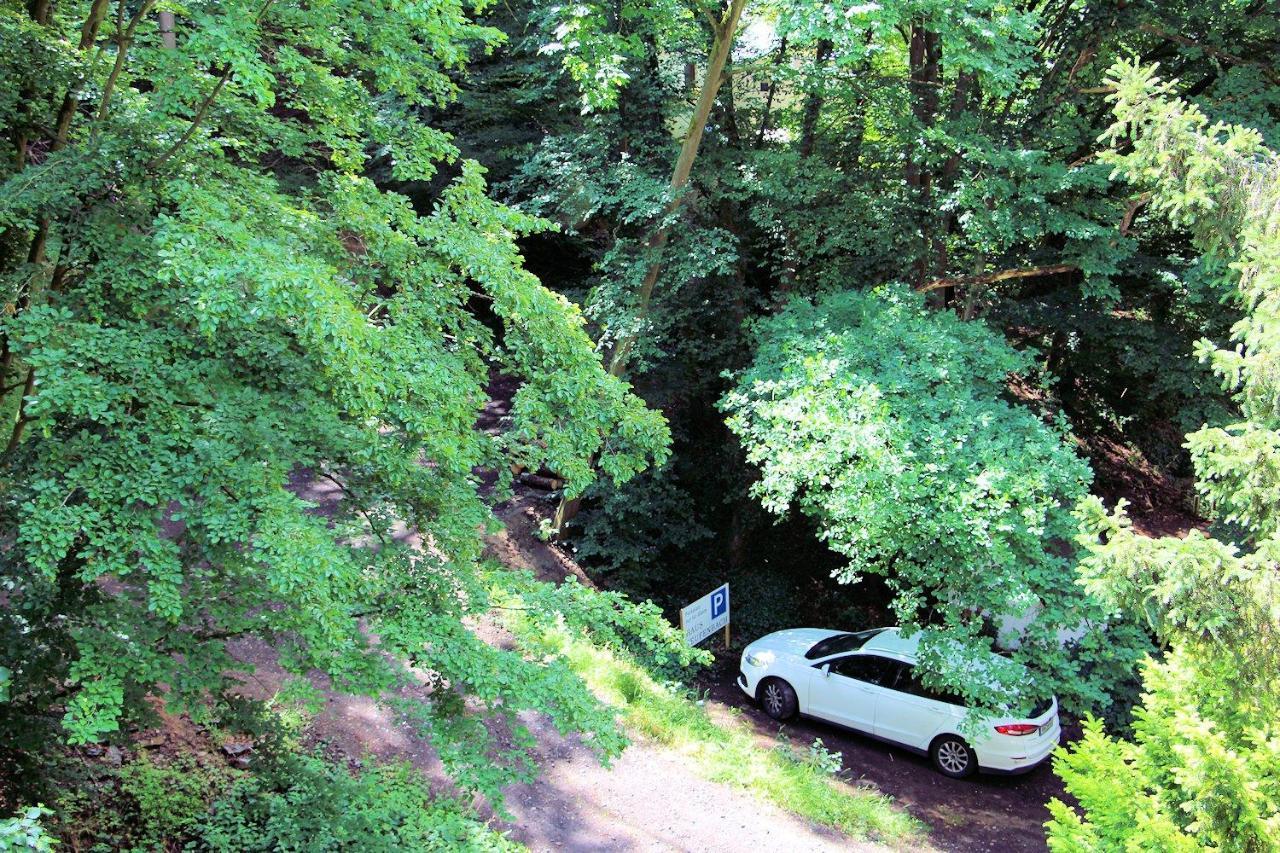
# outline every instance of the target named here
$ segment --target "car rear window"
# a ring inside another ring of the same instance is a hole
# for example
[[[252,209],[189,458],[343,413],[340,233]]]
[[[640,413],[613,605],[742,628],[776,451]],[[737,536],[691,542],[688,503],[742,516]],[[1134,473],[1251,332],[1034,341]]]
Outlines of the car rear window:
[[[858,650],[868,641],[886,629],[880,628],[858,632],[837,634],[820,641],[805,653],[805,657],[810,660],[814,660],[836,654],[845,653]]]
[[[1043,699],[1036,703],[1028,718],[1032,719],[1040,717],[1049,711],[1052,705],[1052,699]]]

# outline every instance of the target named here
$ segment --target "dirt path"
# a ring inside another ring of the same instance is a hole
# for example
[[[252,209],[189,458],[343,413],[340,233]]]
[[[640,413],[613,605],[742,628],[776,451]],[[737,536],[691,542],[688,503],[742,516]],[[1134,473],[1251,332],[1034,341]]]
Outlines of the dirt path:
[[[702,779],[671,749],[642,741],[635,742],[608,768],[602,767],[592,751],[575,738],[560,736],[546,719],[527,715],[523,720],[537,739],[536,756],[542,772],[534,782],[511,785],[504,789],[510,820],[497,819],[489,808],[481,811],[498,828],[536,851],[676,851],[737,853],[745,850],[808,853],[886,849],[875,845],[853,842],[836,833],[803,820],[730,787]],[[333,693],[318,679],[327,701],[310,728],[309,737],[332,756],[353,763],[370,759],[407,761],[420,770],[440,793],[453,793],[434,748],[399,723],[393,711],[369,698]],[[242,639],[233,647],[237,656],[257,668],[245,691],[258,698],[270,698],[286,679],[269,645]]]
[[[509,825],[512,835],[536,850],[579,851],[775,851],[883,850],[874,845],[854,843],[834,832],[813,825],[746,794],[699,777],[671,750],[645,742],[633,743],[607,771],[585,747],[541,733],[543,774],[535,783],[508,788],[508,805],[516,819]]]
[[[482,805],[482,813],[513,838],[538,851],[657,851],[787,853],[886,849],[877,845],[860,843],[785,812],[742,791],[701,778],[673,749],[637,740],[608,768],[602,767],[593,752],[575,738],[560,736],[547,719],[528,714],[522,718],[536,738],[540,776],[533,782],[508,786],[504,791],[510,818],[503,821]],[[354,764],[369,759],[407,761],[422,772],[437,792],[454,793],[432,745],[399,722],[394,711],[373,699],[333,692],[319,675],[312,680],[327,700],[310,725],[309,740],[334,758]],[[532,535],[544,507],[542,495],[524,489],[514,500],[497,508],[509,529],[489,538],[489,552],[510,566],[531,569],[541,578],[557,581],[572,573],[589,583],[574,562]],[[258,640],[242,639],[231,644],[234,655],[255,668],[243,691],[254,698],[270,699],[288,679],[272,647]],[[298,476],[291,487],[324,510],[342,495],[329,484]],[[499,629],[490,641],[502,642]]]

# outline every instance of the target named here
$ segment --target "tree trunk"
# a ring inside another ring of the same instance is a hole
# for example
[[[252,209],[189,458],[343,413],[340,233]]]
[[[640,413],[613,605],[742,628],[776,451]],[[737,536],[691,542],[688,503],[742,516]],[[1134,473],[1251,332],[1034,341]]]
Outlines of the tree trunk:
[[[681,191],[687,185],[717,93],[725,77],[724,73],[746,0],[731,0],[721,18],[715,23],[712,47],[702,87],[669,183],[670,198],[657,229],[649,238],[648,245],[655,255],[639,288],[635,319],[642,321],[648,314],[653,292],[663,267],[663,251],[670,237],[669,218],[681,205]],[[633,331],[621,338],[614,349],[607,369],[612,376],[620,376],[625,373],[630,353],[639,332]],[[558,539],[563,539],[565,527],[579,511],[580,499],[562,499],[556,509],[553,524]]]
[[[802,127],[798,150],[802,158],[809,158],[813,151],[816,139],[817,127],[824,101],[824,85],[823,76],[824,66],[833,51],[833,42],[829,39],[820,39],[816,45],[815,62],[815,75],[811,82],[812,87],[808,94],[802,119]]]
[[[952,209],[936,213],[937,220],[932,239],[933,268],[928,275],[935,277],[944,277],[948,274],[949,260],[948,239],[956,224],[956,214]],[[973,72],[963,72],[958,76],[947,113],[947,119],[953,122],[959,119],[978,94],[978,80]],[[936,180],[934,189],[940,193],[948,191],[952,188],[962,160],[960,152],[953,152],[944,163]],[[942,306],[952,305],[956,298],[955,288],[949,287],[940,290]]]
[[[61,150],[67,143],[71,124],[79,103],[77,85],[74,81],[62,100],[57,116],[54,137],[50,145],[50,152]],[[79,48],[83,53],[93,46],[100,26],[107,12],[109,0],[94,0],[81,29]],[[39,220],[27,254],[27,263],[36,266],[43,264],[51,222],[46,215]],[[7,387],[14,356],[8,336],[6,334],[0,346],[0,387]],[[51,6],[48,0],[32,0],[27,9],[37,24],[48,26]],[[18,296],[13,309],[15,316],[30,306],[35,280],[34,275],[29,278],[26,290]],[[25,166],[27,143],[25,136],[14,140],[19,147],[18,155]],[[33,380],[29,375],[28,384]]]
[[[741,133],[738,121],[735,96],[731,78],[721,101],[721,109],[725,134],[731,146],[735,149],[742,149],[742,142]]]
[[[681,202],[680,191],[687,185],[718,90],[724,79],[724,71],[732,46],[738,23],[747,0],[732,0],[721,19],[716,23],[713,44],[704,81],[669,184],[670,201],[664,211],[663,222],[649,239],[648,244],[655,255],[639,288],[636,312],[637,320],[647,317],[653,292],[663,267],[663,250],[669,240],[670,228],[666,221],[678,208]],[[608,369],[612,375],[619,376],[625,373],[630,353],[638,333],[632,332],[622,338],[616,346]]]
[[[755,142],[755,148],[760,149],[763,145],[766,134],[769,129],[772,116],[772,107],[776,92],[777,81],[775,72],[768,85],[760,123]],[[775,55],[773,64],[775,69],[784,62],[787,50],[787,40],[785,35],[780,41],[777,53]]]
[[[913,140],[906,161],[906,179],[919,230],[920,241],[913,267],[913,279],[917,288],[928,279],[933,251],[933,176],[929,165],[925,133],[935,122],[938,108],[941,53],[940,42],[937,33],[929,30],[923,23],[917,22],[911,26],[909,45],[909,87],[918,136]]]
[[[176,50],[175,17],[173,11],[159,11],[159,30],[161,34],[162,46],[168,50]]]

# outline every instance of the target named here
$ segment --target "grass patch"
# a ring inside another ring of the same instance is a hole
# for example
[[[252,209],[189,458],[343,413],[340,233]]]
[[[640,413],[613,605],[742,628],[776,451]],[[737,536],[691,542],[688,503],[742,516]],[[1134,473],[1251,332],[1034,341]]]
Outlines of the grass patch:
[[[601,699],[616,708],[626,727],[681,753],[702,776],[744,790],[786,810],[857,839],[873,839],[898,845],[923,840],[926,827],[885,795],[841,786],[833,777],[833,759],[818,743],[799,749],[783,741],[771,749],[760,748],[751,724],[731,709],[733,719],[726,725],[713,720],[687,687],[659,684],[641,667],[615,653],[562,630],[533,631],[513,620],[512,629],[531,652],[560,654]]]

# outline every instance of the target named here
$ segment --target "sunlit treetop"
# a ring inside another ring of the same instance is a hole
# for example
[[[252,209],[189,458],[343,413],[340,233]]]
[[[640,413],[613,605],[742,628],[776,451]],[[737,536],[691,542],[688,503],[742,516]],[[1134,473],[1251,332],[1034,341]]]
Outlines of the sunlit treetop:
[[[161,692],[172,708],[207,717],[233,669],[226,642],[243,634],[271,638],[291,671],[326,671],[339,688],[377,692],[405,677],[391,660],[409,660],[433,675],[418,721],[464,784],[494,791],[504,771],[490,766],[487,731],[464,711],[463,696],[507,715],[529,707],[550,711],[559,727],[594,731],[604,753],[619,748],[618,732],[566,670],[488,647],[463,626],[463,618],[487,609],[488,590],[477,566],[491,512],[479,493],[479,469],[549,465],[581,491],[597,472],[622,481],[666,454],[665,421],[602,369],[578,310],[523,269],[516,238],[548,225],[488,199],[482,169],[428,122],[433,110],[455,95],[454,75],[472,52],[493,47],[499,33],[473,23],[463,2],[199,2],[177,6],[95,1],[6,6],[0,14],[0,119],[7,142],[0,173],[0,281],[4,302],[2,380],[7,426],[0,499],[6,608],[0,622],[12,737],[45,735],[33,722],[52,706],[73,743],[112,737],[145,709],[144,694]],[[475,427],[492,369],[521,378],[506,435],[499,439]],[[341,499],[319,511],[293,487],[309,482]],[[156,12],[175,12],[174,47],[166,47]],[[478,304],[496,320],[479,322]]]

